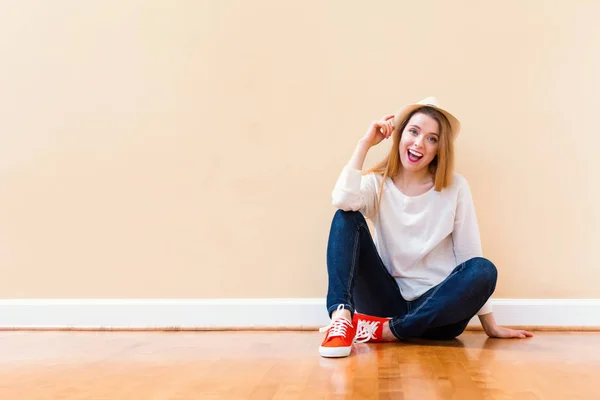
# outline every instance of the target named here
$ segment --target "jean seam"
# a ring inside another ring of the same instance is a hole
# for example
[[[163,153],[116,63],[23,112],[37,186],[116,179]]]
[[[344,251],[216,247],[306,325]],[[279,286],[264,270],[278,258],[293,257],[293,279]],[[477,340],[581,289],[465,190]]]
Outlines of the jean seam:
[[[348,285],[346,289],[347,296],[346,301],[346,303],[350,303],[351,292],[351,288],[354,280],[354,272],[356,264],[357,247],[359,242],[360,237],[359,239],[360,232],[358,229],[355,234],[355,238],[353,251],[353,255],[352,262],[350,270],[350,278],[348,281]]]
[[[446,281],[452,276],[458,272],[456,270],[446,278],[443,282],[439,284],[427,299],[413,311],[412,312],[407,314],[402,318],[396,321],[392,320],[391,320],[389,324],[391,330],[393,325],[394,326],[403,322],[408,318],[413,316],[423,307],[428,303],[430,299],[434,297],[434,296],[437,292],[442,286],[445,281]],[[461,265],[461,267],[464,263],[464,261]]]
[[[385,272],[389,275],[387,275],[391,280],[391,282],[395,285],[400,293],[401,294],[397,283],[393,276],[386,270]],[[367,224],[361,221],[358,225],[360,229],[364,229],[368,232],[370,233],[369,228]],[[381,260],[381,257],[375,245],[374,241],[373,239],[373,244],[375,248],[375,250],[381,262],[381,266],[385,269],[385,265],[383,264],[383,260]]]

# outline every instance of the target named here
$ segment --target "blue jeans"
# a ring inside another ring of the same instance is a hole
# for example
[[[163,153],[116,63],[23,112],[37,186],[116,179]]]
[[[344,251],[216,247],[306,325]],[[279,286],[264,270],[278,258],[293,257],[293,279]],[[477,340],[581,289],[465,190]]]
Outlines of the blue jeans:
[[[462,333],[468,324],[494,292],[497,279],[497,270],[493,263],[484,258],[473,258],[457,266],[447,278],[413,301],[408,301],[404,299],[395,280],[385,267],[378,253],[363,215],[359,212],[349,212],[338,210],[333,219],[327,249],[328,286],[327,301],[327,308],[329,315],[341,304],[353,314],[355,309],[364,314],[382,317],[392,317],[389,324],[391,332],[399,339],[420,338],[444,340],[453,339]]]

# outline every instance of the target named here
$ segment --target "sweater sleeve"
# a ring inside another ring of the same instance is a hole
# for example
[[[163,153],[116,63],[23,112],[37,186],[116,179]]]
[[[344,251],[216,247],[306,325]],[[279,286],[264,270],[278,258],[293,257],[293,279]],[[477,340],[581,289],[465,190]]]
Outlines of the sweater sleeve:
[[[457,203],[454,224],[454,229],[452,234],[454,249],[457,265],[462,263],[472,258],[482,256],[482,251],[479,228],[474,204],[468,183],[464,178],[460,177],[461,184],[458,191]]]
[[[372,175],[363,176],[362,171],[346,166],[345,166],[335,185],[332,195],[332,203],[335,207],[345,211],[360,211],[366,218],[370,218],[375,215],[377,206],[378,196],[375,179]]]
[[[452,234],[455,257],[458,265],[474,257],[482,257],[482,249],[479,229],[474,202],[473,203],[472,194],[469,185],[463,176],[459,177],[461,184],[458,190],[457,206],[454,224],[454,229]],[[492,312],[492,308],[489,299],[477,313],[478,316]]]

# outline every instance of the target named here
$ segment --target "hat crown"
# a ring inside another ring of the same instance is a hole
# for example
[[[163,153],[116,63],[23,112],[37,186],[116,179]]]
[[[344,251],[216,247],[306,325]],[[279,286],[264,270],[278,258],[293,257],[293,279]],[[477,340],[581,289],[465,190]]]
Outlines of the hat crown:
[[[418,104],[424,105],[428,105],[436,107],[440,107],[439,102],[436,97],[432,96],[429,96],[418,102]]]
[[[408,104],[396,111],[394,118],[394,125],[399,128],[403,121],[410,116],[414,112],[424,106],[429,106],[435,108],[445,116],[448,120],[452,129],[452,136],[456,137],[460,131],[461,123],[455,116],[448,111],[442,108],[437,98],[433,96],[429,96],[415,103]]]

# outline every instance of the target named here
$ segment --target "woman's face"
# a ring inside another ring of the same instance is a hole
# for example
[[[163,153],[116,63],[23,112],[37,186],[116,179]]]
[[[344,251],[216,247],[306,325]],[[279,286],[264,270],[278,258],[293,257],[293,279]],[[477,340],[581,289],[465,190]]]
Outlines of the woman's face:
[[[416,113],[411,118],[407,124],[402,134],[399,146],[399,154],[402,165],[406,170],[416,172],[425,169],[435,157],[437,153],[439,145],[439,127],[437,121],[430,116],[420,113]]]

